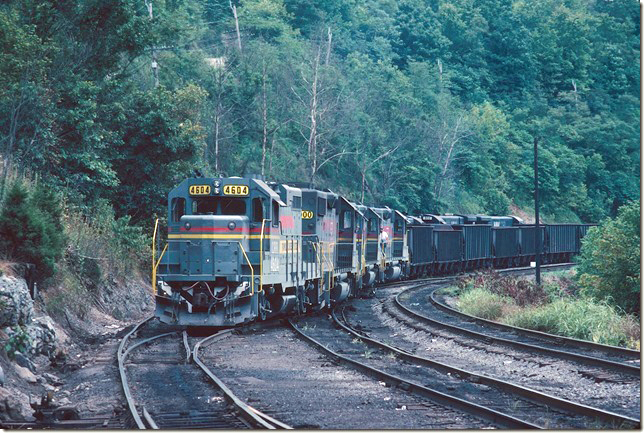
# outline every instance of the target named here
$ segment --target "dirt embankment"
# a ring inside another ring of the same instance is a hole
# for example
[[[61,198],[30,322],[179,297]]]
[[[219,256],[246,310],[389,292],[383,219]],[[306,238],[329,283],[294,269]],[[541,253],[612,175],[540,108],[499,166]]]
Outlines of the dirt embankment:
[[[113,359],[118,338],[130,324],[153,313],[153,298],[148,283],[142,277],[134,277],[122,282],[107,277],[90,299],[73,300],[86,306],[81,311],[73,305],[54,304],[56,294],[66,290],[64,283],[45,290],[37,290],[35,301],[21,270],[21,266],[5,262],[0,264],[0,421],[33,419],[33,410],[29,403],[40,403],[44,394],[51,393],[54,405],[74,407],[81,417],[109,415],[111,411],[120,411],[119,389],[110,389],[108,393],[95,392],[102,386],[115,387],[106,378],[114,367]]]

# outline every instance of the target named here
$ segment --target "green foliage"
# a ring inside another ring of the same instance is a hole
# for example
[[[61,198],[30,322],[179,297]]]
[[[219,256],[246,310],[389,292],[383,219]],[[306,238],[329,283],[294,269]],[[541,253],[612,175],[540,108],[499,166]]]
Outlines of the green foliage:
[[[515,311],[503,319],[504,323],[511,325],[574,338],[582,339],[604,344],[633,346],[639,338],[639,328],[635,319],[629,316],[620,315],[610,305],[598,303],[590,299],[579,299],[563,298],[541,306]]]
[[[36,185],[32,193],[18,180],[10,188],[0,214],[0,251],[8,257],[14,260],[36,264],[36,276],[40,281],[54,275],[56,262],[62,256],[65,245],[65,239],[62,229],[62,213],[59,196],[50,190]]]
[[[91,213],[84,215],[79,209],[69,208],[64,225],[64,230],[69,240],[69,253],[66,260],[66,266],[76,272],[83,284],[90,292],[95,290],[102,282],[106,276],[120,279],[130,276],[139,269],[147,267],[150,254],[150,247],[148,239],[143,228],[132,224],[129,216],[117,218],[111,205],[105,200],[96,200]]]
[[[599,299],[604,300],[630,313],[640,314],[641,309],[640,300],[641,280],[640,257],[640,232],[641,228],[640,211],[640,201],[634,201],[620,208],[617,219],[608,219],[599,226],[591,229],[584,239],[579,260],[578,281],[584,294]]]
[[[29,347],[30,339],[29,335],[25,329],[18,325],[11,328],[9,337],[7,341],[4,346],[4,349],[10,358],[13,358],[16,351],[22,353],[26,353]]]

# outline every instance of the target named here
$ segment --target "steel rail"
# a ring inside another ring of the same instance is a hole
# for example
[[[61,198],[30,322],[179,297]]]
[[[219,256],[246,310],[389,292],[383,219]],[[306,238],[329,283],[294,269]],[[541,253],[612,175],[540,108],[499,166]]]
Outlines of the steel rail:
[[[195,345],[192,351],[192,359],[206,374],[224,394],[226,399],[234,404],[238,409],[243,419],[255,428],[261,428],[270,429],[283,428],[288,429],[290,427],[264,414],[248,405],[236,396],[200,359],[198,352],[203,343],[213,342],[219,339],[227,337],[232,333],[232,329],[228,329],[217,333],[198,341]]]
[[[443,303],[436,298],[436,292],[440,289],[437,288],[430,293],[430,301],[438,308],[450,314],[490,327],[513,332],[517,334],[548,341],[553,343],[571,347],[589,349],[632,358],[639,360],[641,356],[641,352],[636,350],[615,346],[597,343],[579,339],[551,334],[544,332],[508,325],[490,320],[473,316],[455,309]]]
[[[188,342],[188,338],[187,331],[184,330],[182,333],[182,336],[184,347],[186,351],[186,361],[184,362],[188,363],[190,362],[191,354],[191,350]]]
[[[529,343],[512,340],[479,332],[462,327],[437,320],[422,314],[403,305],[400,296],[410,292],[411,290],[404,290],[395,296],[394,301],[394,305],[406,314],[419,322],[439,327],[454,332],[467,335],[476,339],[488,342],[493,342],[525,350],[533,351],[594,366],[600,367],[639,377],[640,375],[640,367],[581,354],[557,349],[548,348]],[[412,290],[418,290],[420,288],[415,286]]]
[[[345,309],[342,307],[342,321],[338,319],[336,312],[332,310],[332,318],[337,325],[355,337],[369,344],[394,353],[401,358],[414,363],[425,365],[446,373],[456,374],[469,381],[499,388],[529,399],[536,402],[550,405],[579,415],[593,417],[618,425],[626,424],[635,428],[639,428],[640,420],[567,400],[525,387],[479,373],[472,372],[453,366],[416,355],[372,338],[368,334],[359,332],[349,325],[349,322],[345,315]]]
[[[147,429],[146,424],[139,414],[137,409],[128,383],[125,365],[125,360],[127,356],[133,349],[157,339],[166,336],[176,334],[176,332],[166,333],[154,336],[143,340],[124,350],[130,337],[140,329],[145,324],[153,318],[148,318],[138,324],[122,339],[117,352],[117,358],[122,387],[125,395],[128,408],[136,424],[138,429]]]
[[[480,405],[455,397],[388,373],[360,362],[344,356],[326,347],[316,339],[306,334],[296,326],[292,319],[288,319],[288,323],[296,333],[320,351],[335,360],[349,365],[355,369],[375,378],[399,386],[399,387],[416,395],[436,401],[442,404],[457,408],[463,411],[491,422],[501,427],[519,429],[539,429],[542,427]]]
[[[143,407],[142,411],[143,417],[147,424],[151,429],[159,429],[158,425],[156,423],[151,416],[145,407]]]

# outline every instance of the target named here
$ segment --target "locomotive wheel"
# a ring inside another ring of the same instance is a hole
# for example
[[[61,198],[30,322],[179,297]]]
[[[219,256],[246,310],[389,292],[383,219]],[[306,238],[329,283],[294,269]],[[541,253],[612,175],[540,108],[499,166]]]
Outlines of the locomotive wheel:
[[[297,304],[298,312],[299,314],[303,314],[307,312],[307,304],[306,304],[308,299],[307,297],[303,286],[298,286],[296,290],[297,292]]]
[[[270,302],[268,300],[265,296],[263,292],[259,294],[258,305],[258,310],[259,319],[263,321],[267,319],[267,313],[270,312],[271,308]]]

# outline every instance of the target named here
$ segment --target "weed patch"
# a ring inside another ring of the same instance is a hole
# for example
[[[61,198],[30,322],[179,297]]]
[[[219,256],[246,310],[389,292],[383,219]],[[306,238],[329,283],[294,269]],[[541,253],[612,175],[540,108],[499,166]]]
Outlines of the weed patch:
[[[592,300],[582,299],[561,298],[545,305],[527,308],[514,312],[503,318],[502,323],[564,336],[587,340],[603,344],[629,346],[634,346],[639,339],[639,326],[633,317],[621,315],[612,307],[605,303],[596,303]]]
[[[459,299],[459,309],[464,312],[471,315],[491,320],[497,320],[503,313],[505,309],[514,304],[513,300],[509,297],[496,294],[482,288],[474,288],[464,293]]]

